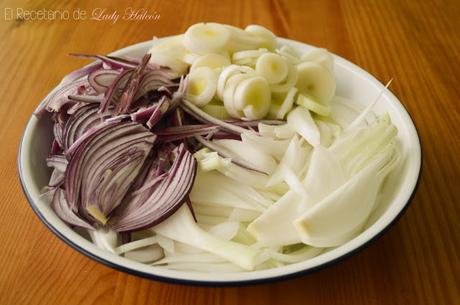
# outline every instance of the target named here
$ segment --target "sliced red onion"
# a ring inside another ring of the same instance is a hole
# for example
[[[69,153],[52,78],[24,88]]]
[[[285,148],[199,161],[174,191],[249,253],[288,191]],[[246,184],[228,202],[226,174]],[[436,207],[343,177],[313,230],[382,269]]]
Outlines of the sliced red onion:
[[[161,181],[147,200],[140,207],[135,198],[127,203],[125,208],[118,211],[111,220],[110,224],[112,228],[119,232],[128,232],[147,228],[159,223],[171,215],[184,203],[186,198],[192,187],[196,171],[196,162],[191,153],[186,150],[184,145],[178,146],[177,156],[167,174],[167,177]],[[136,209],[129,209],[130,205],[136,205]]]
[[[153,159],[151,155],[146,159],[146,160],[139,174],[134,181],[131,187],[131,190],[136,190],[143,186],[147,178],[151,168],[151,166],[154,160]]]
[[[132,113],[131,113],[130,117],[133,122],[145,123],[150,117],[154,111],[158,106],[158,103],[155,104],[149,107],[143,107],[137,110],[136,112]]]
[[[67,167],[68,161],[64,155],[51,155],[47,157],[46,162],[48,167],[52,167],[62,172],[65,172]]]
[[[50,154],[53,155],[61,153],[63,149],[62,148],[59,144],[55,138],[52,143],[51,148]]]
[[[179,86],[171,80],[172,78],[168,70],[162,69],[157,69],[159,70],[154,70],[146,72],[142,79],[141,84],[137,93],[134,99],[137,99],[143,96],[149,92],[157,90],[162,89],[161,91],[171,94],[171,90],[168,88]]]
[[[69,95],[68,98],[69,100],[84,103],[101,103],[103,99],[103,97],[102,96],[86,95]]]
[[[146,54],[143,58],[141,63],[136,67],[130,77],[117,104],[116,109],[116,113],[119,114],[126,113],[130,108],[136,93],[140,86],[144,71],[150,59],[151,54]]]
[[[152,115],[155,110],[158,106],[158,103],[156,103],[148,107],[145,107],[141,108],[135,112],[130,115],[132,121],[137,122],[144,123],[148,121],[148,120]]]
[[[134,190],[131,194],[132,196],[136,196],[146,192],[147,191],[152,189],[152,190],[156,189],[154,188],[168,176],[166,175],[168,174],[164,173],[151,179],[140,188],[135,191]]]
[[[175,108],[170,118],[170,122],[172,126],[176,126],[179,127],[184,125],[184,114],[181,108]]]
[[[108,117],[112,112],[110,111],[103,114],[98,113],[98,105],[93,104],[89,104],[81,107],[70,117],[65,126],[63,133],[63,148],[67,149],[79,138],[89,129],[102,123],[104,119]]]
[[[96,58],[101,61],[74,73],[64,79],[63,83],[47,99],[45,106],[48,111],[53,112],[55,138],[52,145],[52,155],[47,160],[48,165],[54,168],[46,193],[53,196],[53,208],[58,216],[71,225],[92,229],[96,227],[107,226],[123,234],[152,226],[159,223],[171,215],[185,202],[191,207],[188,195],[192,187],[196,170],[196,163],[184,140],[194,136],[201,144],[209,147],[225,157],[230,157],[235,164],[259,172],[244,160],[239,159],[207,139],[222,137],[237,137],[247,129],[256,128],[261,121],[224,121],[214,118],[186,100],[182,102],[186,88],[186,80],[174,81],[169,69],[149,64],[149,53],[141,61],[110,56],[86,55],[80,56]],[[190,118],[184,117],[184,111],[204,124],[184,125]],[[283,121],[262,121],[267,124],[281,124]],[[170,142],[182,141],[178,148]],[[155,134],[144,127],[154,130]],[[154,142],[157,148],[152,150]]]
[[[78,92],[80,86],[84,85],[88,85],[87,79],[80,79],[73,82],[67,83],[60,85],[53,90],[45,99],[44,103],[45,109],[49,112],[59,112],[62,106],[69,103],[68,95],[76,95]]]
[[[100,60],[103,63],[107,65],[112,69],[130,69],[135,68],[138,64],[140,62],[136,62],[123,59],[118,57],[110,56],[99,55],[89,54],[83,54],[71,53],[70,56],[78,57],[83,58],[91,58]]]
[[[95,229],[88,223],[75,214],[69,206],[65,197],[65,192],[61,188],[57,188],[55,192],[51,207],[60,218],[69,224],[91,230]]]
[[[63,147],[63,129],[61,125],[57,123],[56,122],[53,126],[53,132],[55,139],[55,140],[60,147]]]
[[[35,112],[36,117],[41,117],[46,111],[51,112],[59,112],[62,106],[69,102],[68,96],[70,95],[72,101],[87,102],[101,102],[101,112],[105,112],[112,103],[116,104],[123,95],[125,96],[121,101],[119,108],[124,108],[131,103],[147,93],[162,87],[176,86],[171,80],[173,77],[168,68],[162,67],[148,62],[148,58],[151,54],[147,54],[143,62],[136,59],[109,56],[78,54],[72,54],[70,55],[81,57],[98,59],[103,62],[94,63],[73,72],[66,76],[56,88],[46,97],[42,107],[39,107]],[[99,93],[106,93],[102,102],[96,97],[86,97],[96,95]],[[134,70],[140,72],[135,77],[131,77]],[[111,69],[104,69],[103,64],[108,65]],[[132,84],[127,84],[128,80]]]
[[[89,84],[93,87],[95,91],[99,93],[103,93],[106,92],[116,78],[120,73],[120,71],[111,69],[101,69],[93,71],[91,74],[88,75],[88,80]]]
[[[166,96],[162,96],[164,97],[159,101],[158,105],[153,111],[151,115],[146,124],[149,129],[150,129],[158,123],[158,122],[168,110],[170,106],[170,104],[169,100]]]
[[[87,131],[87,135],[82,136],[83,140],[73,143],[78,146],[73,149],[73,155],[68,165],[65,180],[66,198],[72,210],[92,223],[105,224],[110,214],[121,202],[126,193],[140,171],[154,143],[156,136],[137,123],[121,122],[102,124]]]
[[[158,137],[158,141],[163,142],[172,142],[196,136],[206,135],[210,133],[214,133],[219,130],[220,126],[204,125],[184,125],[186,126],[172,127],[166,128],[155,132]]]
[[[130,118],[130,114],[123,114],[115,116],[114,116],[107,119],[105,119],[105,122],[109,123],[110,122],[120,122],[126,119],[128,119]]]
[[[48,183],[48,186],[53,187],[58,187],[62,185],[64,183],[65,173],[60,171],[56,169],[55,168],[52,172],[51,176]]]
[[[157,91],[162,92],[166,92],[168,95],[172,95],[174,93],[170,90],[171,89],[165,86],[160,86],[157,90]]]
[[[52,187],[48,185],[42,188],[41,193],[39,197],[42,200],[48,203],[52,203],[56,190],[57,192],[58,187]]]
[[[80,54],[74,53],[68,54],[75,57],[88,58],[92,58],[100,60],[102,63],[111,69],[117,69],[115,70],[124,69],[130,69],[134,68],[140,64],[141,60],[135,58],[125,57],[120,57],[108,55]],[[148,63],[147,67],[153,70],[162,68],[163,69],[170,69],[165,67],[160,67],[159,65],[152,63]]]
[[[141,204],[150,196],[150,194],[154,191],[156,183],[164,178],[165,178],[166,168],[170,168],[171,164],[170,158],[173,154],[173,151],[177,148],[172,145],[162,145],[156,150],[156,159],[147,160],[150,161],[146,165],[141,173],[136,179],[132,186],[132,191],[127,197],[129,198],[136,195],[142,194],[143,198],[136,201]],[[130,209],[134,207],[134,205],[130,205]]]
[[[180,79],[179,84],[177,90],[173,93],[172,98],[172,102],[173,108],[176,108],[177,105],[178,107],[180,103],[182,103],[186,94],[187,77],[185,79],[183,75]]]
[[[122,72],[116,77],[111,86],[105,93],[104,99],[100,104],[99,112],[103,113],[107,111],[107,110],[111,104],[115,104],[119,99],[123,91],[133,72],[133,69],[129,70],[126,70]]]
[[[62,79],[61,84],[63,85],[69,83],[71,83],[81,78],[90,74],[94,71],[98,70],[102,68],[102,63],[100,62],[94,62],[80,69],[74,71],[69,74]]]
[[[48,185],[50,187],[58,187],[62,185],[64,181],[65,173],[68,162],[64,155],[50,155],[46,160],[47,165],[48,167],[52,167],[53,169]]]
[[[77,112],[80,108],[88,105],[90,103],[76,102],[73,105],[67,109],[66,113],[70,116],[71,116]]]

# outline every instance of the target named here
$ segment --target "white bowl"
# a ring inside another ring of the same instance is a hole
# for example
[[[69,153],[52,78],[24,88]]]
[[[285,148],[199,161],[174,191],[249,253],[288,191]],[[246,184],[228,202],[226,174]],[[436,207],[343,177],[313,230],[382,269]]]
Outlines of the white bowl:
[[[46,185],[49,179],[50,171],[46,166],[45,159],[49,151],[52,138],[52,126],[50,120],[38,120],[35,116],[31,116],[25,129],[19,150],[18,161],[19,173],[23,189],[33,210],[49,229],[70,246],[87,256],[116,269],[147,278],[176,283],[207,285],[236,285],[274,281],[313,271],[347,257],[379,236],[400,216],[410,201],[416,189],[421,167],[421,148],[416,129],[407,111],[393,94],[386,90],[382,97],[374,109],[376,113],[388,112],[399,131],[398,136],[405,157],[402,168],[389,176],[382,191],[382,199],[378,207],[371,216],[365,230],[355,238],[344,244],[309,260],[277,268],[259,271],[230,273],[210,273],[174,271],[135,262],[99,249],[94,244],[78,234],[59,219],[47,203],[39,198],[41,188]],[[335,65],[335,74],[337,81],[337,94],[353,99],[363,104],[371,102],[383,88],[382,84],[364,70],[340,57],[334,55]],[[114,52],[113,55],[140,57],[152,46],[153,42],[149,41],[130,46]],[[279,43],[288,45],[297,50],[305,51],[312,48],[312,46],[286,39],[279,39]]]

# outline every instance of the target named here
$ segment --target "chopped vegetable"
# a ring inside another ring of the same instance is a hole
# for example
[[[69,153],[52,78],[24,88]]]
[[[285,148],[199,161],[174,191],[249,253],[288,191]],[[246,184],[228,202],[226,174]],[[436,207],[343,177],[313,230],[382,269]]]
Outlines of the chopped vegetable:
[[[274,34],[263,26],[249,25],[243,30],[233,26],[215,23],[199,23],[189,27],[184,34],[156,41],[141,59],[99,55],[73,54],[80,57],[95,59],[94,63],[71,73],[47,96],[36,116],[49,112],[53,123],[53,139],[46,163],[53,170],[41,196],[64,222],[86,232],[97,247],[130,260],[168,269],[207,272],[237,272],[275,268],[304,261],[351,240],[361,232],[378,202],[377,198],[387,175],[397,166],[401,157],[396,138],[397,131],[388,114],[376,115],[371,111],[385,89],[366,107],[336,94],[336,82],[333,72],[333,56],[324,49],[313,49],[303,54],[287,45],[278,45]]]

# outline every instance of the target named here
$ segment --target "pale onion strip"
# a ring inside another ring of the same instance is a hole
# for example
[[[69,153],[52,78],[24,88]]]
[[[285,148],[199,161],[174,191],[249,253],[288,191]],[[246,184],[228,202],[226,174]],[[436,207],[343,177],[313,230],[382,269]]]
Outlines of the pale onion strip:
[[[262,213],[244,209],[237,208],[235,209],[234,209],[229,217],[229,220],[237,221],[242,222],[248,222],[252,221],[258,217]]]
[[[292,87],[288,92],[279,109],[276,115],[277,120],[278,119],[284,119],[284,118],[288,112],[292,109],[296,95],[298,90],[296,87]]]
[[[195,203],[194,201],[193,206],[194,212],[203,215],[213,216],[228,217],[230,216],[233,210],[233,208],[227,207],[218,207],[210,205],[200,204],[202,203]]]
[[[199,224],[216,225],[225,222],[227,219],[227,217],[214,216],[206,215],[202,215],[198,213],[195,213],[196,218]]]
[[[149,237],[131,242],[122,245],[116,248],[115,250],[117,254],[122,254],[126,252],[134,250],[140,248],[149,246],[158,243],[158,241],[156,236],[151,236],[153,237]]]
[[[161,247],[157,245],[151,245],[146,247],[135,249],[125,253],[123,257],[142,263],[150,263],[158,260],[162,258],[164,255],[163,251]]]
[[[240,227],[240,223],[236,220],[238,219],[233,219],[230,217],[228,221],[225,221],[215,225],[211,227],[208,231],[211,234],[225,240],[231,240],[235,237],[238,232]],[[233,216],[233,211],[232,214]]]

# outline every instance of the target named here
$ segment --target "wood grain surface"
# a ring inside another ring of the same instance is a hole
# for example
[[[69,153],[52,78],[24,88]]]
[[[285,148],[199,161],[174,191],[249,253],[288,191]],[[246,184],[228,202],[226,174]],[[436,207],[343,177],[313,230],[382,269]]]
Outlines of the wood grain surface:
[[[460,202],[456,194],[460,187],[460,141],[459,137],[460,69],[460,2],[456,0],[444,1],[354,0],[332,1],[242,1],[130,1],[38,1],[2,1],[0,9],[0,299],[0,304],[85,304],[352,304],[460,304]],[[73,250],[51,233],[36,217],[23,195],[18,178],[16,160],[19,141],[24,127],[34,108],[65,74],[87,62],[81,59],[69,58],[66,54],[73,52],[104,53],[157,36],[178,34],[197,21],[214,21],[242,26],[252,23],[262,24],[281,36],[323,47],[359,65],[383,81],[394,78],[392,89],[409,111],[417,126],[423,147],[423,172],[417,193],[406,213],[395,226],[376,242],[358,254],[334,266],[309,275],[272,284],[233,288],[211,288],[171,285],[130,276],[99,264]],[[8,8],[28,10],[81,10],[87,13],[86,20],[26,20],[5,15]],[[109,20],[101,21],[89,20],[94,9],[99,8],[122,14],[130,7],[161,14],[157,21]]]

